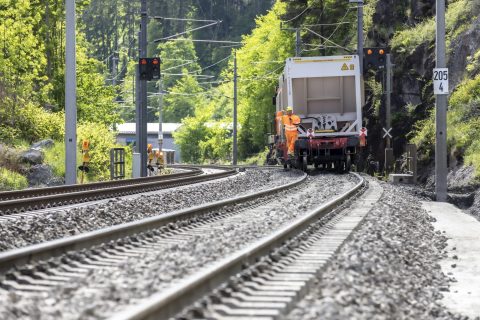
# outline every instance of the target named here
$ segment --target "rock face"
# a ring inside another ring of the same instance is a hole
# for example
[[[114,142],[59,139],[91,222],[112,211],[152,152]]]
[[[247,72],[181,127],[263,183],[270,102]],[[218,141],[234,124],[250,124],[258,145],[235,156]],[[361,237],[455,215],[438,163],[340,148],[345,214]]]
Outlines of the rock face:
[[[34,165],[38,165],[43,163],[44,157],[44,156],[41,150],[35,149],[29,149],[21,154],[21,160],[22,162]]]
[[[31,147],[31,149],[43,149],[51,147],[54,145],[54,141],[51,139],[47,139],[34,143]]]
[[[57,177],[53,174],[52,168],[48,165],[38,164],[31,167],[28,172],[27,177],[30,186],[35,186],[44,185],[51,186],[64,184],[63,183],[62,179]]]
[[[465,166],[461,165],[454,168],[448,173],[448,186],[449,190],[454,191],[471,191],[479,187],[478,182],[475,181],[475,170],[473,166]]]
[[[469,212],[473,215],[479,220],[480,220],[480,188],[474,195],[474,202],[472,206],[470,207]]]
[[[468,58],[474,55],[480,49],[480,17],[474,21],[469,29],[458,37],[452,40],[451,46],[451,54],[449,60],[449,68],[451,69],[450,86],[454,87],[460,83],[464,78],[468,63]]]
[[[419,18],[429,16],[434,16],[435,0],[411,0],[411,17],[414,18]]]

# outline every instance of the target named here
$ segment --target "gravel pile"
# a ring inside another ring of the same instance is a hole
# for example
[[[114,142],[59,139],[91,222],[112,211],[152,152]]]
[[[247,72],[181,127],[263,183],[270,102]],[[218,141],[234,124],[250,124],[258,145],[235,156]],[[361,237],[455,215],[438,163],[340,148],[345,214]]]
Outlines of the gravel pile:
[[[192,240],[183,243],[166,245],[157,250],[144,255],[141,259],[131,259],[116,269],[92,271],[86,278],[62,286],[50,292],[28,298],[11,293],[0,298],[5,302],[0,305],[0,319],[103,319],[115,312],[122,310],[126,305],[134,303],[172,285],[177,281],[238,250],[269,234],[291,220],[302,215],[308,210],[313,208],[352,188],[358,181],[353,176],[327,174],[308,178],[307,184],[290,191],[286,191],[261,206],[212,223],[204,233],[196,235]]]
[[[23,217],[0,224],[0,251],[16,248],[74,235],[118,224],[139,220],[143,218],[154,216],[185,208],[254,192],[285,184],[302,175],[300,171],[266,170],[248,170],[244,173],[240,173],[236,176],[216,181],[187,186],[179,187],[173,190],[167,190],[155,192],[148,195],[133,196],[126,198],[118,198],[88,206],[84,206],[66,210],[56,210],[32,217]]]
[[[348,242],[341,248],[319,280],[319,285],[289,314],[288,319],[316,320],[320,319],[466,319],[449,313],[441,304],[442,292],[448,290],[449,281],[456,281],[444,274],[438,263],[441,258],[447,255],[446,249],[446,237],[432,227],[433,218],[422,209],[417,196],[412,195],[412,189],[383,184],[384,192],[381,199],[367,217],[365,222]]]

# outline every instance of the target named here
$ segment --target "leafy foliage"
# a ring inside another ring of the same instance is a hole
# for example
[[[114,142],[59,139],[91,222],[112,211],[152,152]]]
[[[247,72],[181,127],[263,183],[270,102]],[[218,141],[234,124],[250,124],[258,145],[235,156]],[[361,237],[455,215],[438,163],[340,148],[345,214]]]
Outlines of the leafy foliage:
[[[337,45],[345,48],[350,46],[355,38],[355,32],[352,32],[352,23],[356,17],[355,10],[352,10],[348,1],[324,0],[315,0],[299,1],[281,0],[280,3],[286,5],[281,15],[281,20],[286,21],[284,27],[297,27],[302,26],[302,55],[310,56],[344,54],[345,50],[338,47]]]
[[[110,179],[110,149],[120,147],[125,147],[116,144],[116,134],[103,124],[95,123],[85,123],[78,126],[77,145],[77,163],[81,165],[82,161],[81,146],[83,140],[89,140],[90,144],[90,149],[89,154],[91,159],[89,165],[90,171],[85,177],[85,181],[104,181]],[[56,141],[52,147],[44,150],[45,158],[44,162],[52,167],[54,174],[58,176],[64,176],[65,172],[65,154],[64,141]],[[126,178],[131,177],[132,159],[132,151],[130,147],[126,147]],[[79,181],[80,172],[77,175]]]
[[[480,139],[478,135],[478,128],[480,128],[480,75],[473,79],[467,80],[460,85],[451,96],[449,102],[449,109],[447,121],[448,133],[447,137],[449,149],[452,153],[465,154],[465,163],[474,165],[478,176],[480,176]],[[412,141],[421,147],[425,155],[431,156],[434,150],[435,136],[435,114],[432,112],[431,116],[427,119],[417,123],[417,129],[412,137]]]
[[[21,171],[22,167],[22,165],[19,161],[20,157],[20,153],[17,149],[6,146],[7,145],[0,144],[0,166],[1,168],[5,168],[11,171],[15,171],[17,172]]]
[[[113,58],[119,56],[118,70],[123,73],[128,62],[128,57],[134,57],[136,53],[136,42],[140,5],[140,1],[102,0],[90,0],[91,2],[87,9],[82,13],[81,26],[82,32],[86,34],[88,42],[93,45],[92,52],[94,57],[98,60],[103,60],[108,63],[109,71],[113,74]],[[147,0],[148,13],[150,17],[158,16],[162,17],[217,20],[223,20],[218,25],[188,33],[188,36],[198,39],[239,40],[241,35],[249,32],[254,25],[253,21],[256,16],[263,13],[272,6],[273,0],[212,0],[208,1],[188,0],[165,0],[161,1]],[[153,41],[159,39],[183,32],[189,29],[201,26],[208,23],[171,19],[150,19],[148,27],[148,55],[155,54],[158,45]],[[195,43],[196,52],[205,52],[199,58],[200,65],[205,66],[210,65],[228,55],[231,49],[208,43]],[[218,74],[225,64],[220,64],[209,69],[210,74]],[[172,55],[167,58],[178,58]]]
[[[280,18],[285,12],[287,6],[283,3],[277,2],[269,12],[256,20],[256,27],[250,35],[242,37],[244,45],[236,52],[239,78],[238,87],[239,142],[240,157],[245,158],[264,149],[265,135],[269,128],[270,121],[274,111],[271,101],[279,75],[282,71],[285,59],[293,54],[293,37],[291,33],[279,29]],[[185,119],[181,130],[174,137],[181,148],[183,158],[191,162],[203,162],[209,160],[230,159],[232,138],[231,138],[233,84],[231,80],[233,73],[233,55],[229,61],[228,68],[223,71],[222,76],[223,80],[218,87],[209,89],[203,96],[196,109],[195,116]]]
[[[103,124],[95,123],[83,123],[78,128],[77,146],[81,151],[81,145],[83,140],[88,140],[90,143],[90,149],[89,154],[91,159],[89,165],[90,171],[87,176],[90,181],[102,181],[110,179],[110,149],[116,147],[123,147],[117,145],[115,133]],[[131,161],[132,153],[127,146],[126,155],[126,174],[131,175]],[[77,162],[81,164],[81,158],[79,152]]]
[[[0,168],[0,190],[3,191],[23,189],[28,187],[28,182],[26,178],[22,175],[14,171],[11,171],[5,168]]]
[[[435,37],[435,22],[434,18],[429,18],[413,27],[396,33],[391,42],[392,48],[400,55],[399,60],[404,56],[412,54],[415,49],[421,44],[425,43],[429,43],[433,41]],[[462,32],[467,24],[465,23],[471,19],[472,19],[476,6],[474,0],[456,0],[450,2],[446,15],[446,30],[448,40]]]
[[[201,98],[202,89],[195,78],[191,75],[187,75],[178,80],[164,100],[165,104],[164,109],[164,122],[179,122],[184,118],[188,116],[193,116],[195,109],[201,102],[202,96]],[[187,73],[186,69],[184,69],[183,73]]]
[[[199,147],[202,140],[206,137],[208,133],[208,129],[205,125],[205,121],[201,120],[207,120],[205,117],[202,116],[198,117],[188,117],[182,120],[182,127],[174,133],[175,142],[180,146],[180,150],[182,155],[182,160],[187,163],[196,163],[203,162],[203,155],[201,150]]]
[[[79,121],[84,122],[93,122],[102,123],[106,125],[112,125],[121,121],[118,111],[118,105],[115,101],[116,92],[116,88],[112,86],[105,86],[105,76],[102,75],[103,69],[101,63],[92,58],[87,58],[84,52],[80,52],[76,55],[79,57],[77,69],[78,74],[77,79],[77,106],[78,110],[77,115]]]
[[[22,139],[30,143],[36,141],[48,138],[55,139],[62,139],[64,129],[64,117],[62,112],[56,113],[45,110],[31,103],[26,102],[18,98],[16,103],[9,98],[5,98],[0,103],[0,138],[3,143],[13,143],[18,139]]]
[[[44,155],[45,157],[43,161],[51,167],[53,172],[56,176],[61,177],[65,176],[65,145],[64,141],[55,141],[53,146],[50,147],[43,150]]]

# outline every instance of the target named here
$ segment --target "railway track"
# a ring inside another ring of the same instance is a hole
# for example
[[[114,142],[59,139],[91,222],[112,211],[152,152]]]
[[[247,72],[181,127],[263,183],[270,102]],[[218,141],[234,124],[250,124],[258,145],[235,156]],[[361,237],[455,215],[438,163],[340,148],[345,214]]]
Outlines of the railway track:
[[[12,214],[80,203],[99,200],[164,189],[222,178],[236,174],[236,170],[232,168],[217,168],[220,172],[204,174],[201,167],[186,167],[181,167],[189,171],[169,175],[131,179],[119,180],[81,185],[64,186],[44,188],[5,192],[0,192],[0,216],[10,215]]]
[[[196,274],[166,291],[159,292],[143,302],[113,315],[110,319],[132,320],[145,319],[207,319],[266,320],[278,319],[290,311],[294,304],[305,295],[309,286],[325,264],[358,225],[369,210],[381,195],[381,188],[375,183],[374,187],[369,189],[366,180],[362,179],[354,188],[315,209],[265,238],[221,261],[204,271]],[[363,201],[355,201],[366,192]]]
[[[13,268],[21,269],[24,265],[47,260],[67,254],[68,259],[68,252],[76,252],[100,245],[118,241],[120,247],[124,245],[123,238],[133,237],[133,242],[142,245],[147,238],[149,242],[154,242],[165,235],[170,236],[178,232],[177,227],[189,227],[194,224],[202,224],[218,217],[218,213],[209,215],[207,214],[228,206],[238,205],[257,198],[270,196],[299,184],[306,180],[306,174],[300,179],[284,185],[255,193],[205,204],[169,213],[115,226],[62,239],[50,241],[43,243],[0,253],[0,272],[5,272]],[[226,214],[220,217],[224,218],[230,215]],[[230,170],[221,173],[227,174]]]
[[[194,242],[198,235],[221,228],[225,220],[240,226],[249,212],[270,210],[278,205],[275,200],[282,191],[291,188],[304,190],[306,186],[300,185],[305,177],[293,183],[259,193],[179,211],[174,213],[106,229],[66,239],[54,241],[21,249],[6,252],[0,255],[0,284],[0,294],[11,291],[23,294],[33,294],[50,290],[54,287],[83,277],[91,271],[100,268],[116,268],[126,262],[132,263],[132,259],[143,259],[153,252],[163,250],[166,246],[177,245],[188,246],[188,242]],[[175,306],[174,311],[168,314],[174,314],[229,277],[222,271],[222,279],[208,280],[208,288],[194,289],[195,295],[189,299],[183,294],[179,295],[181,303],[167,302],[171,306]],[[348,198],[357,195],[361,186],[357,185],[355,190],[350,191],[324,206],[324,210],[329,211]],[[232,274],[242,269],[249,260],[258,258],[256,253],[249,255],[249,259],[242,258],[242,266],[236,266],[228,272]],[[271,251],[271,247],[265,246],[260,250],[265,254]],[[152,317],[156,319],[163,319],[163,316],[158,316],[158,309]],[[247,201],[264,197],[252,205]],[[278,244],[284,241],[283,237],[272,241]],[[132,319],[137,319],[135,315]]]

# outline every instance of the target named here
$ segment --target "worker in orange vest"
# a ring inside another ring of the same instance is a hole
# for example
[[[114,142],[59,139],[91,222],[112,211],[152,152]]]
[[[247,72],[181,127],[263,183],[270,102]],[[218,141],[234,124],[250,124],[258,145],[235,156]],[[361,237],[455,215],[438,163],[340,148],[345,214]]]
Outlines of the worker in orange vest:
[[[301,121],[299,117],[293,113],[293,108],[290,106],[286,108],[286,114],[282,118],[282,122],[284,126],[285,130],[286,139],[288,150],[288,156],[294,156],[294,150],[295,142],[298,138],[298,133],[297,128]]]

